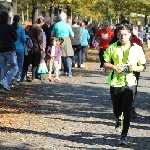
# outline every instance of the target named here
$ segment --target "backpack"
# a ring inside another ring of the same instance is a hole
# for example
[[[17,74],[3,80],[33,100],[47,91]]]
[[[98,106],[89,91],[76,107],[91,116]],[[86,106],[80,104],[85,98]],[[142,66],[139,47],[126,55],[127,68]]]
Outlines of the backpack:
[[[29,52],[30,54],[32,47],[33,49],[33,43],[30,37],[27,35],[27,39],[25,43],[24,42],[25,52],[25,56],[29,55]]]
[[[33,43],[30,37],[28,35],[27,38],[26,44],[30,50],[33,46]]]

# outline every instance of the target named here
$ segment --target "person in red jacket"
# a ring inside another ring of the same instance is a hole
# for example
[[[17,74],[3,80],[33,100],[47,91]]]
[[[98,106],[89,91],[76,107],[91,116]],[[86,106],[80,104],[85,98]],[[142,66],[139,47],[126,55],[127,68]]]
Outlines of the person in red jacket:
[[[110,42],[112,38],[114,35],[113,31],[109,28],[109,22],[105,21],[103,25],[103,28],[99,29],[96,34],[97,41],[98,39],[99,41],[99,49],[100,47],[99,55],[101,63],[100,68],[103,68],[104,62],[103,64],[104,60],[104,56],[103,58],[104,52],[108,47],[110,44]]]

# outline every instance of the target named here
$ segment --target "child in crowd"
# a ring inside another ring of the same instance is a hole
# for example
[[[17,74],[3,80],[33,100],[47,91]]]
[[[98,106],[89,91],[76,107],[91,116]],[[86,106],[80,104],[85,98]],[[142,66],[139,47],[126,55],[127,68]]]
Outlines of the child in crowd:
[[[38,72],[40,75],[41,80],[42,82],[46,82],[46,74],[48,71],[46,64],[44,59],[46,55],[44,50],[41,51],[41,56],[40,63],[38,68]]]
[[[49,64],[49,77],[48,75],[49,82],[52,82],[52,78],[51,73],[54,67],[55,79],[54,77],[54,82],[58,82],[60,80],[59,77],[59,70],[61,63],[61,59],[60,44],[59,39],[55,38],[52,38],[51,41],[51,45],[53,46],[49,47],[51,46],[48,46],[47,55],[48,55],[50,59]]]

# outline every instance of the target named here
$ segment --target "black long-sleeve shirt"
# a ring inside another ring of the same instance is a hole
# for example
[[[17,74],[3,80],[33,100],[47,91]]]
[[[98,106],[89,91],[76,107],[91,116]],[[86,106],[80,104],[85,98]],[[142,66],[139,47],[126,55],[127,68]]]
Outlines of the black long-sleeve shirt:
[[[17,33],[14,28],[10,25],[2,23],[0,25],[0,53],[3,53],[11,51],[15,51],[16,50],[15,43],[13,43],[17,41]]]

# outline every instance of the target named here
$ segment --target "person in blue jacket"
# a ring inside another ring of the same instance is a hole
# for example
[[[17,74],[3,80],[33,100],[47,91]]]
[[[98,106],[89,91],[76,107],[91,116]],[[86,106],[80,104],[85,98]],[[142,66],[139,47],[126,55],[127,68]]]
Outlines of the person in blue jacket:
[[[18,71],[16,79],[16,84],[20,84],[21,77],[22,71],[24,60],[24,44],[26,41],[27,37],[25,33],[25,31],[21,26],[19,23],[19,19],[20,19],[18,15],[14,15],[13,20],[12,26],[13,26],[17,33],[18,37],[17,41],[15,42],[16,48],[17,62],[19,71],[18,69]]]
[[[84,68],[85,67],[83,63],[85,60],[85,56],[88,57],[88,41],[90,38],[90,36],[87,29],[85,27],[85,22],[82,22],[81,25],[82,41],[81,44],[82,51],[81,64],[81,68]]]

